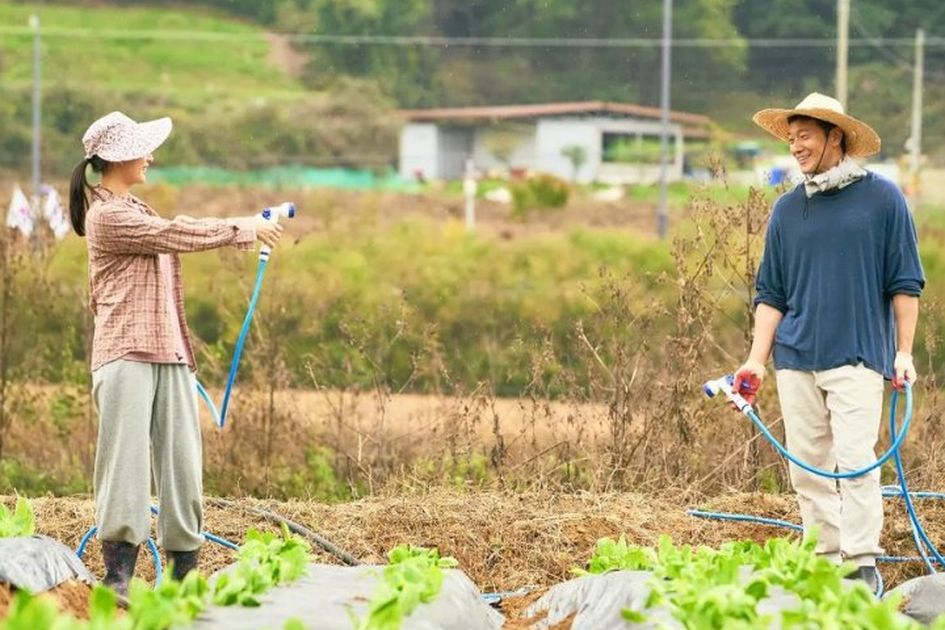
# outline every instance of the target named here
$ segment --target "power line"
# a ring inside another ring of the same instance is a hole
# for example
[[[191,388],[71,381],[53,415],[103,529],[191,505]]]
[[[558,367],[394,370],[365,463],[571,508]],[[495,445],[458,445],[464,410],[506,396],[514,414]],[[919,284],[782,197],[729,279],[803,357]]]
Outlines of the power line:
[[[879,54],[889,62],[903,70],[907,70],[911,73],[913,69],[915,59],[904,57],[888,49],[882,45],[882,38],[872,35],[864,26],[860,18],[855,11],[851,11],[851,18],[854,27]],[[945,73],[941,72],[925,70],[924,75],[938,79],[945,79]],[[912,41],[914,46],[915,39],[913,37]]]
[[[659,48],[662,44],[662,38],[560,38],[492,37],[412,36],[284,33],[271,33],[294,43],[320,44],[398,46],[485,47],[508,48]],[[51,37],[127,40],[149,39],[175,41],[240,42],[262,37],[263,31],[242,33],[210,31],[180,31],[144,29],[130,30],[45,27],[42,35]],[[781,47],[820,48],[833,48],[837,45],[834,37],[819,38],[673,38],[671,45],[677,48],[717,48],[736,47],[777,48]],[[865,37],[849,39],[849,46],[897,46],[910,47],[914,45],[914,38],[877,38]],[[28,27],[0,26],[0,35],[29,36],[33,33]],[[926,47],[945,47],[945,37],[927,37]]]
[[[210,95],[231,95],[277,99],[292,101],[308,96],[312,93],[300,87],[296,88],[275,89],[262,85],[250,85],[246,87],[223,83],[211,84],[206,82],[182,84],[176,83],[163,83],[159,81],[143,82],[129,82],[106,80],[87,79],[82,81],[55,80],[55,87],[79,89],[87,91],[93,89],[105,92],[136,92],[160,95],[185,95],[189,94]],[[31,88],[33,84],[31,79],[5,79],[0,76],[0,86],[13,90],[23,90]]]
[[[903,68],[911,69],[912,65],[911,60],[907,60],[882,46],[881,42],[881,38],[874,36],[865,29],[856,12],[851,12],[851,20],[856,31],[860,33],[869,43],[871,47],[881,54],[888,61]]]

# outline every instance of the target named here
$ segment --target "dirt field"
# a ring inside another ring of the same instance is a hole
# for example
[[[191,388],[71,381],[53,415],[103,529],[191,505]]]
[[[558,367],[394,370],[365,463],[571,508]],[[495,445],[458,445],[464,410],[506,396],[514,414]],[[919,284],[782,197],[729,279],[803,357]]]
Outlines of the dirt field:
[[[278,419],[268,425],[261,415],[269,403],[263,394],[235,390],[231,414],[223,431],[216,427],[202,401],[198,404],[203,424],[205,469],[209,478],[222,475],[229,479],[254,479],[267,474],[266,465],[305,467],[309,449],[323,447],[355,468],[370,470],[372,477],[384,469],[386,477],[402,477],[394,468],[402,464],[408,470],[417,462],[480,462],[484,470],[498,444],[502,444],[502,469],[513,477],[532,476],[537,478],[560,463],[594,457],[611,440],[607,406],[602,404],[524,399],[507,399],[475,395],[464,397],[325,390],[290,390],[278,392],[273,400]],[[74,389],[79,410],[86,409],[87,417],[75,417],[63,425],[51,421],[53,401],[64,392],[59,386],[32,387],[30,397],[38,413],[38,421],[13,423],[8,433],[5,454],[18,461],[26,462],[58,480],[78,475],[87,481],[91,478],[97,427],[86,390]],[[209,391],[216,402],[223,398],[218,390]],[[271,457],[264,455],[266,444],[271,444]],[[426,485],[427,479],[409,485]],[[248,494],[259,494],[258,487]]]
[[[462,439],[468,444],[481,447],[493,444],[496,431],[504,436],[506,447],[516,454],[514,461],[564,441],[596,443],[607,438],[608,410],[606,404],[472,396],[461,397],[415,394],[379,394],[375,392],[292,390],[278,393],[274,401],[281,413],[315,429],[321,435],[352,434],[368,441],[383,440],[392,448],[408,447],[415,452],[431,454],[439,452],[446,443]],[[201,413],[208,431],[214,430],[209,414],[201,402]],[[239,421],[238,405],[232,417],[234,423]],[[220,401],[221,393],[214,391],[210,394]],[[237,400],[240,395],[237,391],[232,399]]]

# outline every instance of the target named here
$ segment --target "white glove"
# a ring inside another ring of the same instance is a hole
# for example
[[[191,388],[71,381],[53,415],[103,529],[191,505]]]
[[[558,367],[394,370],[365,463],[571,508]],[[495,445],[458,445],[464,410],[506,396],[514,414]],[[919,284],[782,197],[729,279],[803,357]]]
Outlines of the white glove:
[[[897,390],[902,391],[904,387],[904,382],[907,381],[912,385],[916,385],[917,377],[912,355],[905,352],[897,352],[894,363],[894,373],[893,385]]]

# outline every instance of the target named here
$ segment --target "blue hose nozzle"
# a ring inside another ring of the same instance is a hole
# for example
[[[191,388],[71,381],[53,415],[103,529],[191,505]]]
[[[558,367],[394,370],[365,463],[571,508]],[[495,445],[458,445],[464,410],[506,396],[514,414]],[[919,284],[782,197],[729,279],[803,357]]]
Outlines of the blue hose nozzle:
[[[261,213],[264,219],[277,222],[280,217],[290,219],[295,217],[296,207],[294,203],[290,202],[284,202],[276,206],[265,208]]]
[[[704,393],[707,397],[712,398],[721,393],[741,412],[748,414],[753,409],[750,403],[742,396],[740,392],[734,389],[734,376],[729,374],[704,383],[702,387]]]
[[[730,374],[714,380],[707,381],[702,387],[704,393],[708,398],[712,398],[722,392],[726,392],[731,390],[734,384],[734,376]]]
[[[273,223],[278,223],[280,218],[284,218],[291,219],[295,217],[296,211],[296,207],[294,203],[290,202],[284,202],[279,205],[265,208],[261,214],[262,218]],[[261,261],[267,261],[271,253],[271,248],[265,245],[260,248],[259,257]]]

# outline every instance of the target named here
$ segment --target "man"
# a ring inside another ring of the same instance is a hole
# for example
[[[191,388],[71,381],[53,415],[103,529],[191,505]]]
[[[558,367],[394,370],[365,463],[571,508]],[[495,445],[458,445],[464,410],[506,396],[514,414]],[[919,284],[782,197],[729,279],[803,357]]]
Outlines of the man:
[[[788,448],[806,463],[828,470],[850,471],[873,463],[882,411],[884,377],[901,389],[904,381],[915,382],[916,374],[911,354],[924,276],[918,254],[914,223],[903,196],[893,183],[858,166],[852,159],[878,153],[881,140],[871,127],[845,113],[842,105],[834,99],[814,92],[793,109],[764,109],[753,116],[754,122],[788,144],[806,180],[777,200],[770,218],[762,262],[758,273],[754,337],[748,361],[737,371],[735,385],[752,402],[765,374],[764,366],[773,348],[778,390]],[[798,498],[805,532],[819,530],[818,552],[837,562],[844,560],[858,566],[855,575],[876,589],[875,557],[883,552],[879,545],[883,516],[879,469],[855,479],[837,481],[808,473],[791,463],[790,476]]]

